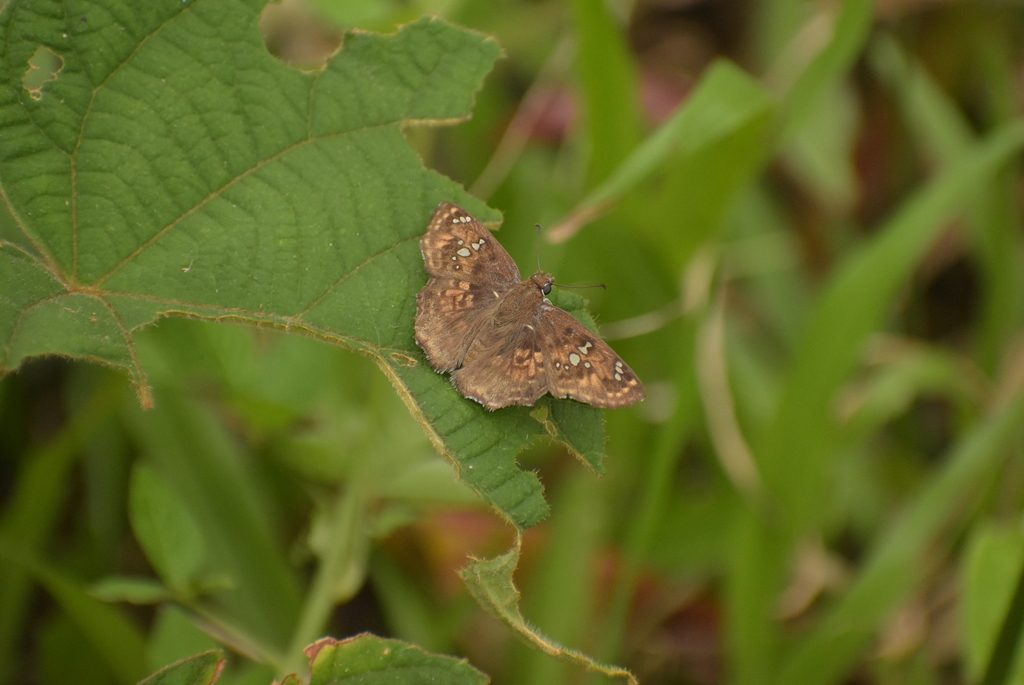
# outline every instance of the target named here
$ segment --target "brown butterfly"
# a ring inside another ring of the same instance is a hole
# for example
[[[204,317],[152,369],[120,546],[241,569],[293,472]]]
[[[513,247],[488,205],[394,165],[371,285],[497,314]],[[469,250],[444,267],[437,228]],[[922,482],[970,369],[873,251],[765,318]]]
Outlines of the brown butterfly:
[[[523,281],[514,260],[476,219],[457,205],[445,202],[439,205],[420,244],[430,280],[417,296],[416,340],[436,372],[452,372],[452,382],[460,393],[492,410],[510,405],[531,405],[546,392],[608,409],[628,405],[644,399],[644,387],[635,374],[608,345],[567,312],[550,304],[545,296],[551,292],[553,277],[541,272]]]

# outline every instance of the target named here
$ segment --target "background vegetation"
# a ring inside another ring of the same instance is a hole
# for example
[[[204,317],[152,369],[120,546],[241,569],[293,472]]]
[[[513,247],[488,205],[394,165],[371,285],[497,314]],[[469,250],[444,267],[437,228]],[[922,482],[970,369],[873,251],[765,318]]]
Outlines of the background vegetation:
[[[418,382],[348,349],[270,328],[171,317],[133,333],[136,361],[147,375],[155,409],[144,410],[123,371],[58,357],[19,358],[5,337],[0,402],[0,680],[33,682],[130,683],[171,662],[221,644],[233,651],[220,682],[264,683],[302,666],[301,648],[320,635],[349,636],[366,630],[467,659],[498,683],[556,683],[606,679],[524,643],[472,599],[456,571],[468,561],[519,549],[516,579],[526,620],[558,643],[631,670],[645,683],[1024,682],[1019,654],[1024,622],[1024,444],[1024,290],[1019,155],[1023,143],[1024,10],[1012,2],[794,1],[604,3],[597,0],[420,3],[319,1],[268,6],[260,25],[269,49],[295,69],[320,69],[349,28],[385,33],[428,12],[494,37],[504,53],[477,93],[470,121],[445,127],[407,123],[400,129],[423,161],[505,215],[500,239],[527,273],[536,260],[565,284],[606,283],[608,290],[583,290],[604,334],[647,384],[647,402],[606,414],[605,475],[599,478],[523,413],[519,466],[538,474],[551,514],[515,508],[473,477],[457,448],[447,455],[463,468],[461,482],[424,431],[450,438],[432,417],[414,416],[399,396]],[[6,167],[1,247],[20,246],[17,196],[24,188]],[[301,185],[318,198],[340,169],[309,159]],[[6,111],[54,87],[7,81]],[[5,274],[0,313],[12,312],[22,283]],[[387,226],[394,208],[378,207],[362,224]],[[26,6],[45,16],[50,4],[11,2],[5,18]],[[413,293],[426,278],[418,274],[393,286]],[[546,227],[537,256],[533,223]],[[23,60],[5,67],[21,79]]]

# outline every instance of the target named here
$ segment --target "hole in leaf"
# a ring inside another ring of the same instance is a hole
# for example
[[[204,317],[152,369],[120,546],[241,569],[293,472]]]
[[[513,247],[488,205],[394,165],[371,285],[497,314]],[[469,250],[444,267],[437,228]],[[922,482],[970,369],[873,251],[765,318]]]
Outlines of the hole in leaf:
[[[291,66],[302,70],[319,70],[340,46],[342,32],[307,3],[288,0],[276,3],[267,3],[260,17],[260,30],[269,53]]]
[[[45,84],[51,81],[55,81],[64,65],[64,60],[57,54],[45,46],[40,46],[28,61],[29,67],[23,77],[23,85],[33,99],[40,101],[43,95],[42,91]]]

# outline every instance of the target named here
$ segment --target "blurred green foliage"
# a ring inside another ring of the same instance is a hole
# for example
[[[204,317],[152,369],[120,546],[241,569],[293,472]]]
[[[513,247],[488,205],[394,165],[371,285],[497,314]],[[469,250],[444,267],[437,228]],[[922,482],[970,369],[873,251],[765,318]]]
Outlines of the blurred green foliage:
[[[534,222],[546,227],[539,260],[562,284],[606,283],[609,289],[585,291],[602,330],[648,386],[644,404],[606,414],[606,475],[598,479],[557,444],[537,440],[517,458],[542,481],[551,517],[524,534],[516,577],[524,619],[561,644],[634,671],[644,683],[1022,682],[1024,450],[1024,255],[1018,158],[1023,145],[1024,10],[1012,3],[728,2],[414,2],[315,0],[316,11],[291,3],[268,8],[262,24],[268,45],[293,66],[318,69],[343,29],[384,31],[429,12],[495,37],[505,54],[477,96],[472,120],[450,128],[406,127],[403,132],[424,160],[506,215],[499,237],[526,272],[536,262]],[[130,683],[169,663],[219,645],[233,652],[219,682],[258,683],[304,668],[302,649],[320,635],[350,636],[367,630],[468,659],[498,683],[559,683],[601,678],[522,643],[475,604],[455,573],[468,556],[497,557],[516,533],[453,474],[385,377],[368,358],[297,335],[200,321],[164,319],[136,335],[138,362],[148,375],[156,408],[143,412],[123,373],[55,358],[32,359],[0,384],[0,681]],[[0,240],[22,244],[7,213],[0,220]]]

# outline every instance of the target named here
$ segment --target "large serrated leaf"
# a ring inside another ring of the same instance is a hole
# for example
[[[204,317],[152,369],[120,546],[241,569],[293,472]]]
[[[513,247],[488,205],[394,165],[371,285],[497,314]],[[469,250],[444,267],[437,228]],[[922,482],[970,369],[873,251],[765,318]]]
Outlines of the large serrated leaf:
[[[539,480],[515,467],[514,455],[544,429],[519,408],[490,414],[456,394],[446,377],[431,372],[413,339],[415,295],[426,280],[418,242],[437,203],[455,200],[485,221],[499,218],[448,178],[424,168],[401,132],[405,125],[448,123],[469,118],[475,92],[501,51],[492,39],[434,18],[423,18],[388,36],[350,31],[326,67],[312,74],[290,69],[267,53],[256,25],[265,0],[146,1],[92,0],[74,3],[24,0],[11,2],[0,16],[0,39],[5,57],[0,80],[0,191],[10,216],[0,231],[0,373],[15,369],[30,356],[57,354],[127,369],[145,406],[153,404],[133,339],[136,331],[168,315],[272,327],[343,345],[374,357],[442,451],[457,465],[464,479],[519,527],[527,527],[547,515]],[[52,53],[53,74],[38,74],[39,51]]]

